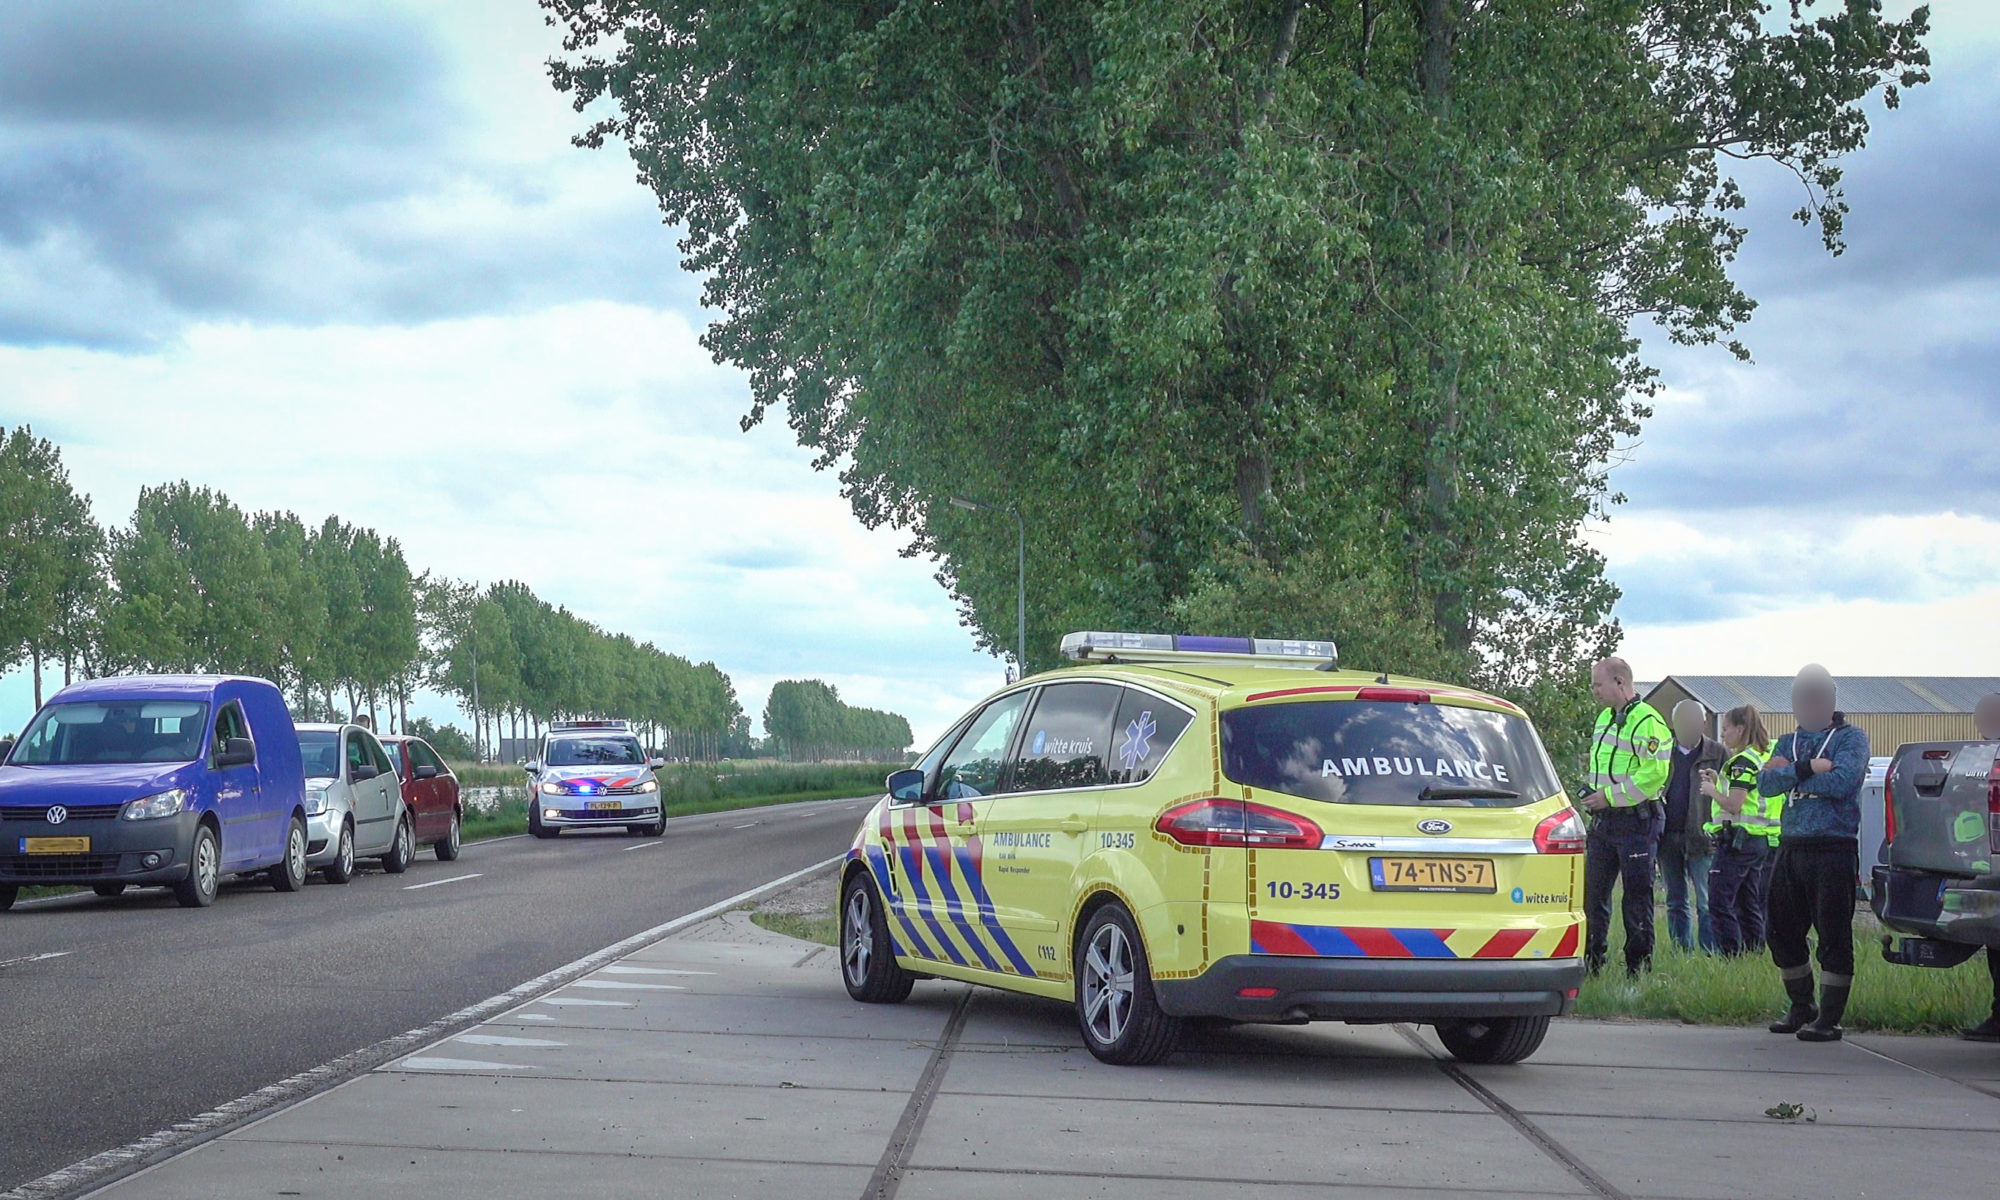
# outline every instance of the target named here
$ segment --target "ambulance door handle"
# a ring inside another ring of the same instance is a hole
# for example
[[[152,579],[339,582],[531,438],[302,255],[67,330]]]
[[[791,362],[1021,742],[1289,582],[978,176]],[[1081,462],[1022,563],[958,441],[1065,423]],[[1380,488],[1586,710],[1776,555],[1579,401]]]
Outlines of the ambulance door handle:
[[[956,819],[954,826],[957,831],[968,836],[975,832],[977,828],[976,819],[972,818]]]
[[[1087,821],[1077,816],[1072,816],[1059,822],[1058,829],[1067,834],[1080,834],[1086,832],[1089,826]]]

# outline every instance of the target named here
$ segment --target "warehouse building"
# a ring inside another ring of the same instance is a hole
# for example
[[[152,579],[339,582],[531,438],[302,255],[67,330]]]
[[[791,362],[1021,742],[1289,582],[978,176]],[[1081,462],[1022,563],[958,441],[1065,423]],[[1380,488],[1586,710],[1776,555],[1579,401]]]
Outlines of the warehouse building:
[[[1897,746],[1910,742],[1972,740],[1977,737],[1972,714],[1979,697],[2000,690],[2000,677],[1922,677],[1838,676],[1840,709],[1851,723],[1867,732],[1875,755],[1890,755]],[[1693,698],[1708,710],[1713,733],[1720,713],[1746,703],[1757,705],[1773,737],[1792,730],[1795,724],[1791,711],[1791,676],[1718,676],[1673,675],[1641,692],[1664,716],[1680,701]]]

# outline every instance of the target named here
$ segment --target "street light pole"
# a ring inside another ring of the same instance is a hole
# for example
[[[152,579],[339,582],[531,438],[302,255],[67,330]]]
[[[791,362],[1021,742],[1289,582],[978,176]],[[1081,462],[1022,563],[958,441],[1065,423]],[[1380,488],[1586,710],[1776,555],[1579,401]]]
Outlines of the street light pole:
[[[988,511],[1005,513],[1014,517],[1017,523],[1017,666],[1023,678],[1026,673],[1025,642],[1025,522],[1018,508],[991,504],[960,496],[952,496],[949,501],[955,507],[969,511]]]

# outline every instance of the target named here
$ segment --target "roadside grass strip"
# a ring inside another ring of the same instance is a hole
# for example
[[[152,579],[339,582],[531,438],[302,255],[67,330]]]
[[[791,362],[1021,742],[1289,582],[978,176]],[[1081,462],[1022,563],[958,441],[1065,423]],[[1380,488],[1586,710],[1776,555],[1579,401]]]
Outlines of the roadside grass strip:
[[[1758,1025],[1775,1018],[1785,1006],[1784,994],[1768,951],[1732,959],[1680,950],[1667,935],[1664,916],[1658,918],[1654,969],[1634,981],[1623,972],[1623,934],[1614,908],[1609,960],[1604,973],[1583,983],[1576,1012],[1581,1016],[1653,1018],[1714,1025]],[[1977,957],[1950,969],[1908,967],[1885,963],[1880,954],[1882,929],[1870,914],[1857,913],[1855,924],[1856,980],[1843,1025],[1852,1031],[1946,1034],[1982,1019],[1990,1010],[1992,991],[1985,964]]]

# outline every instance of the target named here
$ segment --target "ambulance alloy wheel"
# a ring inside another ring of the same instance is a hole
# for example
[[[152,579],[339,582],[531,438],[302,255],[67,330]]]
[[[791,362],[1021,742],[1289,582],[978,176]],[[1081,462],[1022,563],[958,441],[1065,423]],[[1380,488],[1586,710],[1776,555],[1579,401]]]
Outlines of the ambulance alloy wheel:
[[[910,995],[915,978],[896,963],[886,919],[871,879],[864,873],[858,871],[849,877],[842,894],[839,942],[843,980],[850,997],[863,1003],[900,1003]]]
[[[1466,1020],[1436,1025],[1436,1033],[1446,1049],[1459,1061],[1477,1064],[1514,1064],[1526,1059],[1539,1048],[1549,1028],[1550,1018],[1546,1016],[1516,1016]]]
[[[1178,1041],[1184,1022],[1160,1009],[1153,989],[1144,946],[1131,916],[1115,901],[1096,910],[1075,946],[1076,1014],[1088,1050],[1101,1061],[1117,1065],[1154,1065],[1169,1055]]]

